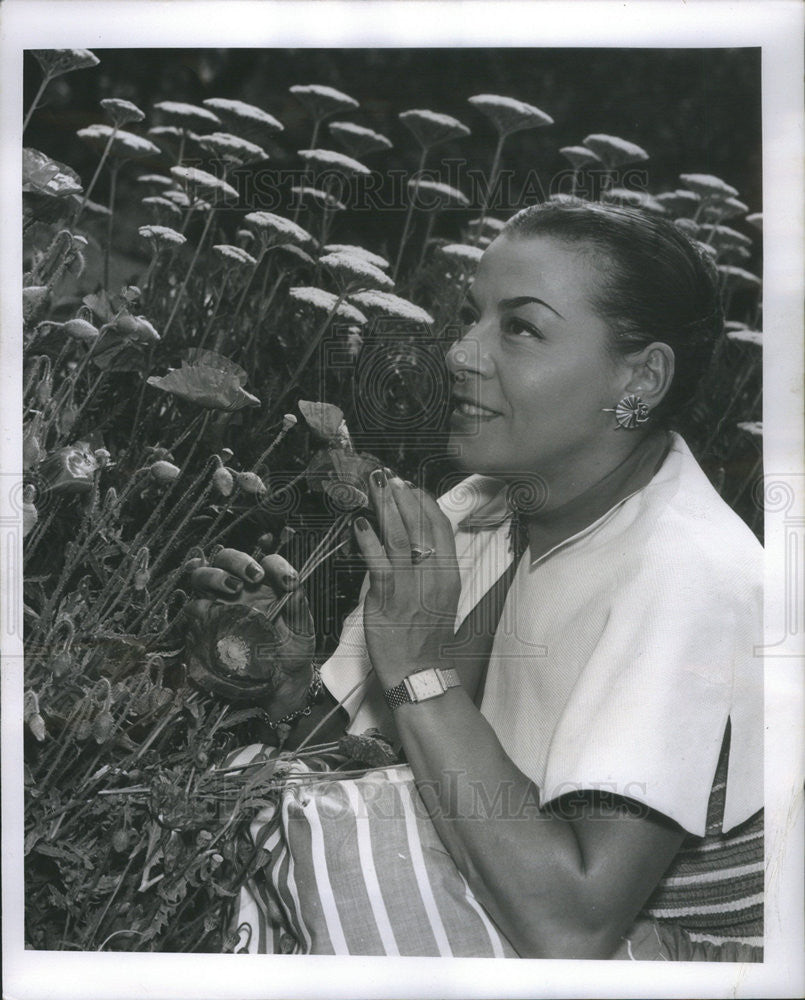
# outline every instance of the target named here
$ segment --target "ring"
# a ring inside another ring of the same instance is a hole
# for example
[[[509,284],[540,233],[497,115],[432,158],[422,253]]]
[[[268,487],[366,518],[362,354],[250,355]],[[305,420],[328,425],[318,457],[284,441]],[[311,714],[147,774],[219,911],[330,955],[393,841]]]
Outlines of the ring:
[[[413,564],[418,564],[425,560],[435,553],[435,549],[430,547],[426,548],[412,547],[411,554],[411,560]]]

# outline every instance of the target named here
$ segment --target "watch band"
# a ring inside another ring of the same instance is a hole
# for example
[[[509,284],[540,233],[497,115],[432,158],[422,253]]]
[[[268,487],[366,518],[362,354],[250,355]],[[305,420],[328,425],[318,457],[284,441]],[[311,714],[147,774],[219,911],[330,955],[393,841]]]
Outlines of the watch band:
[[[462,685],[457,672],[454,668],[429,668],[408,675],[402,682],[383,691],[388,705],[392,711],[404,704],[415,703],[437,697],[445,693],[448,689]]]

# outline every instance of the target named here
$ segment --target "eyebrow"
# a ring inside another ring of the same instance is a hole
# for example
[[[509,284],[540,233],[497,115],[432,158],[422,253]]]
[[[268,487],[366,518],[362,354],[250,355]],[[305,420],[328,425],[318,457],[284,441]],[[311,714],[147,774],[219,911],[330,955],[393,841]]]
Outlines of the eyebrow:
[[[502,309],[514,309],[526,304],[534,303],[539,304],[544,306],[553,312],[560,318],[564,319],[566,318],[547,302],[535,296],[519,296],[511,298],[500,300],[499,305]],[[468,291],[466,296],[468,301],[478,310],[478,305],[471,291]]]

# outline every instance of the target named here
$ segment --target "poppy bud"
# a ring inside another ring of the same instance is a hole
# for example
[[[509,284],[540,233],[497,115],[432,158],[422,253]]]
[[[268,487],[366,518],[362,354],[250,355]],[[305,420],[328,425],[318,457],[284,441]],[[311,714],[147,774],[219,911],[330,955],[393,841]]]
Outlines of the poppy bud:
[[[23,289],[22,293],[23,299],[23,318],[25,322],[30,322],[38,315],[44,306],[49,295],[49,290],[47,285],[40,286],[29,286]]]
[[[269,551],[274,543],[274,536],[270,531],[260,536],[257,541],[259,546],[265,551]]]
[[[283,432],[287,432],[297,424],[298,420],[296,416],[290,413],[286,413],[283,417],[283,421],[282,428]]]
[[[23,722],[28,723],[33,716],[39,713],[39,706],[37,694],[33,690],[29,689],[24,692],[23,711]]]
[[[91,323],[77,317],[66,322],[63,327],[64,332],[69,336],[77,340],[87,343],[92,343],[97,340],[100,334],[99,330]]]
[[[253,495],[263,495],[266,491],[266,486],[262,479],[256,474],[251,472],[240,472],[235,474],[238,485],[245,493]]]
[[[111,839],[111,844],[114,851],[118,853],[122,853],[128,848],[130,841],[129,835],[127,830],[120,828],[115,830]]]
[[[133,586],[136,591],[141,591],[146,588],[150,580],[150,572],[145,568],[144,570],[139,570],[135,572],[133,580]]]
[[[51,662],[51,670],[56,677],[62,677],[68,674],[72,670],[73,664],[72,654],[66,649],[55,655]]]
[[[23,538],[27,536],[34,527],[38,520],[38,512],[33,502],[36,492],[32,484],[26,484],[23,488],[21,509],[23,518]]]
[[[96,742],[101,745],[108,740],[114,727],[114,718],[108,710],[100,713],[95,719],[92,725],[92,733]]]
[[[234,455],[234,452],[229,448],[222,448],[220,454],[221,459],[224,463],[230,461]]]
[[[51,400],[52,390],[52,379],[49,373],[41,379],[36,388],[35,396],[39,405],[44,407]]]
[[[151,464],[150,469],[151,474],[157,481],[164,482],[170,482],[174,481],[179,477],[181,470],[175,465],[165,460],[160,460]]]
[[[45,739],[47,734],[44,720],[40,714],[36,713],[32,718],[28,720],[28,726],[35,739],[39,742],[43,742]]]
[[[106,468],[109,464],[111,456],[110,452],[104,448],[99,448],[94,451],[94,456],[100,469]]]
[[[184,571],[189,574],[202,567],[206,565],[206,560],[200,557],[194,557],[186,561],[184,565]]]
[[[217,468],[213,475],[213,484],[216,490],[224,496],[227,497],[231,495],[234,489],[234,480],[232,475],[229,470],[224,467]]]

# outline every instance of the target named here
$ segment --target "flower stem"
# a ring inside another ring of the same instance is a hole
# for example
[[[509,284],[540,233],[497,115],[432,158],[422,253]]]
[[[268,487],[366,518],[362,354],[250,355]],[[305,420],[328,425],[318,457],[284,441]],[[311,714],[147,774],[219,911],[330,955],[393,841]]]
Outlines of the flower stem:
[[[417,194],[419,185],[420,175],[424,167],[429,147],[423,147],[415,176],[415,181],[414,188],[409,200],[402,234],[395,263],[392,274],[392,278],[396,281],[400,265],[407,240],[410,227],[414,204]]]
[[[110,170],[110,184],[109,207],[110,214],[107,225],[107,234],[104,258],[103,287],[109,289],[109,271],[114,219],[114,204],[115,200],[117,175],[119,168],[119,164],[113,164]]]
[[[103,166],[110,152],[115,137],[120,126],[115,125],[110,134],[94,174],[77,209],[72,221],[73,227],[77,224],[84,210],[97,181]]]
[[[205,241],[211,227],[215,212],[215,208],[211,207],[203,230],[200,238],[182,284],[175,298],[173,308],[167,323],[163,331],[162,335],[163,339],[169,331],[188,283],[199,257],[201,249]]]
[[[478,225],[478,232],[480,236],[483,229],[483,225],[488,211],[498,174],[503,146],[507,133],[501,133],[498,138],[490,170],[488,182],[480,214]]]
[[[23,133],[24,133],[45,89],[53,77],[50,75],[45,75],[25,117],[22,128]]]

